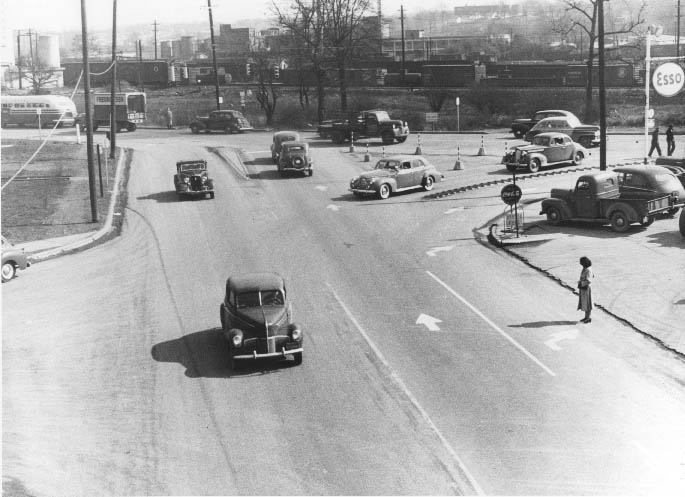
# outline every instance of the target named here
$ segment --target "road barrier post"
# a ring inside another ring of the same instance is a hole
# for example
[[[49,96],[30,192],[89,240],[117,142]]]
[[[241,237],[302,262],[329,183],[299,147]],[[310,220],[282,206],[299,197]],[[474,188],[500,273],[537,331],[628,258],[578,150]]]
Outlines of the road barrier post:
[[[421,143],[421,135],[419,132],[418,137],[418,144],[415,151],[415,155],[420,155],[422,154]]]

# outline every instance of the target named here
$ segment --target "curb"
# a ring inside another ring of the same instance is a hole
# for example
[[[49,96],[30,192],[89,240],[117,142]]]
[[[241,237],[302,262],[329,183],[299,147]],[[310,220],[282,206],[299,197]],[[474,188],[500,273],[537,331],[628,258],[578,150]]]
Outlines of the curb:
[[[87,234],[80,240],[55,248],[37,252],[29,253],[29,257],[32,263],[39,262],[83,248],[96,242],[105,236],[111,233],[113,225],[114,210],[119,198],[120,188],[123,173],[123,169],[122,165],[127,154],[128,149],[120,148],[120,152],[117,161],[113,193],[109,205],[107,216],[103,225],[100,229],[92,234]]]

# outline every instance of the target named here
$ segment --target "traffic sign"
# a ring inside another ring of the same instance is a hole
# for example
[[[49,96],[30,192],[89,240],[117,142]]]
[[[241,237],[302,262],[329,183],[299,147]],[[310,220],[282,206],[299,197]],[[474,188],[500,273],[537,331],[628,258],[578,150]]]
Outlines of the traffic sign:
[[[662,96],[670,97],[679,93],[682,89],[685,82],[685,73],[679,64],[672,62],[667,62],[657,67],[652,77],[652,82],[655,89]]]
[[[438,113],[436,112],[426,112],[425,115],[425,121],[428,122],[438,122]]]
[[[508,184],[502,188],[501,193],[501,198],[506,204],[511,205],[518,203],[522,196],[522,191],[518,185],[512,184]]]

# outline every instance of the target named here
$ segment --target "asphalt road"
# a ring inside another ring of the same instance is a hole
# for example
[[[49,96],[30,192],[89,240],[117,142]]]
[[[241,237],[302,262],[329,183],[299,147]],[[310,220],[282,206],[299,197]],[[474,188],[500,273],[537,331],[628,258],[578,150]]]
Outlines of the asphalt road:
[[[350,177],[366,168],[363,147],[314,145],[315,176],[281,178],[269,160],[269,133],[194,136],[185,131],[144,130],[120,136],[118,145],[134,148],[123,235],[91,250],[38,264],[3,288],[3,472],[5,488],[32,495],[134,495],[459,494],[558,495],[679,494],[685,487],[684,363],[610,319],[593,329],[578,323],[573,295],[519,262],[474,240],[473,229],[503,207],[494,189],[427,202],[421,192],[401,194],[384,201],[355,199],[347,190]],[[227,276],[254,270],[275,270],[287,279],[296,319],[305,329],[304,363],[259,363],[236,372],[228,369],[217,315]],[[505,175],[495,151],[507,137],[489,136],[487,156],[477,156],[479,137],[423,136],[421,146],[448,178],[436,191]],[[172,187],[175,161],[206,157],[217,187],[216,199],[178,201]],[[635,137],[620,138],[611,159],[640,157]],[[241,147],[246,167],[227,163],[215,152],[222,147]],[[465,170],[455,172],[452,139],[464,145]],[[386,149],[413,153],[418,143],[410,141]],[[370,152],[376,159],[382,148],[374,144]]]

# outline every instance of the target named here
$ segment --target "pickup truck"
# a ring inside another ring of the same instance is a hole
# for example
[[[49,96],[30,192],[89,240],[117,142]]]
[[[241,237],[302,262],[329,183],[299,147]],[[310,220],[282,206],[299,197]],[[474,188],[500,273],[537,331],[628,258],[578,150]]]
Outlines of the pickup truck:
[[[229,134],[234,132],[239,133],[253,129],[248,121],[241,112],[233,110],[217,110],[210,112],[208,116],[198,116],[188,125],[193,134],[197,134],[201,131],[208,133],[212,131],[220,131]]]
[[[368,111],[363,111],[347,119],[335,120],[329,123],[323,123],[318,126],[318,134],[322,137],[330,137],[333,143],[339,144],[352,139],[352,134],[354,134],[354,139],[381,137],[383,144],[389,145],[395,142],[402,143],[406,140],[410,133],[409,128],[406,121],[396,120],[391,119],[386,111],[376,110],[370,110]]]
[[[610,171],[601,171],[580,176],[573,190],[553,188],[550,193],[551,197],[543,200],[540,214],[546,215],[549,223],[553,225],[557,225],[564,221],[581,221],[597,223],[610,223],[613,230],[617,232],[626,232],[632,223],[638,222],[643,226],[649,226],[660,215],[682,206],[682,201],[672,195],[668,195],[653,199],[631,198],[620,192],[617,173]]]
[[[515,137],[519,139],[523,139],[527,132],[541,120],[550,117],[566,117],[571,116],[575,117],[575,115],[568,111],[562,110],[543,110],[535,113],[532,118],[524,118],[514,119],[511,125],[511,130]]]

